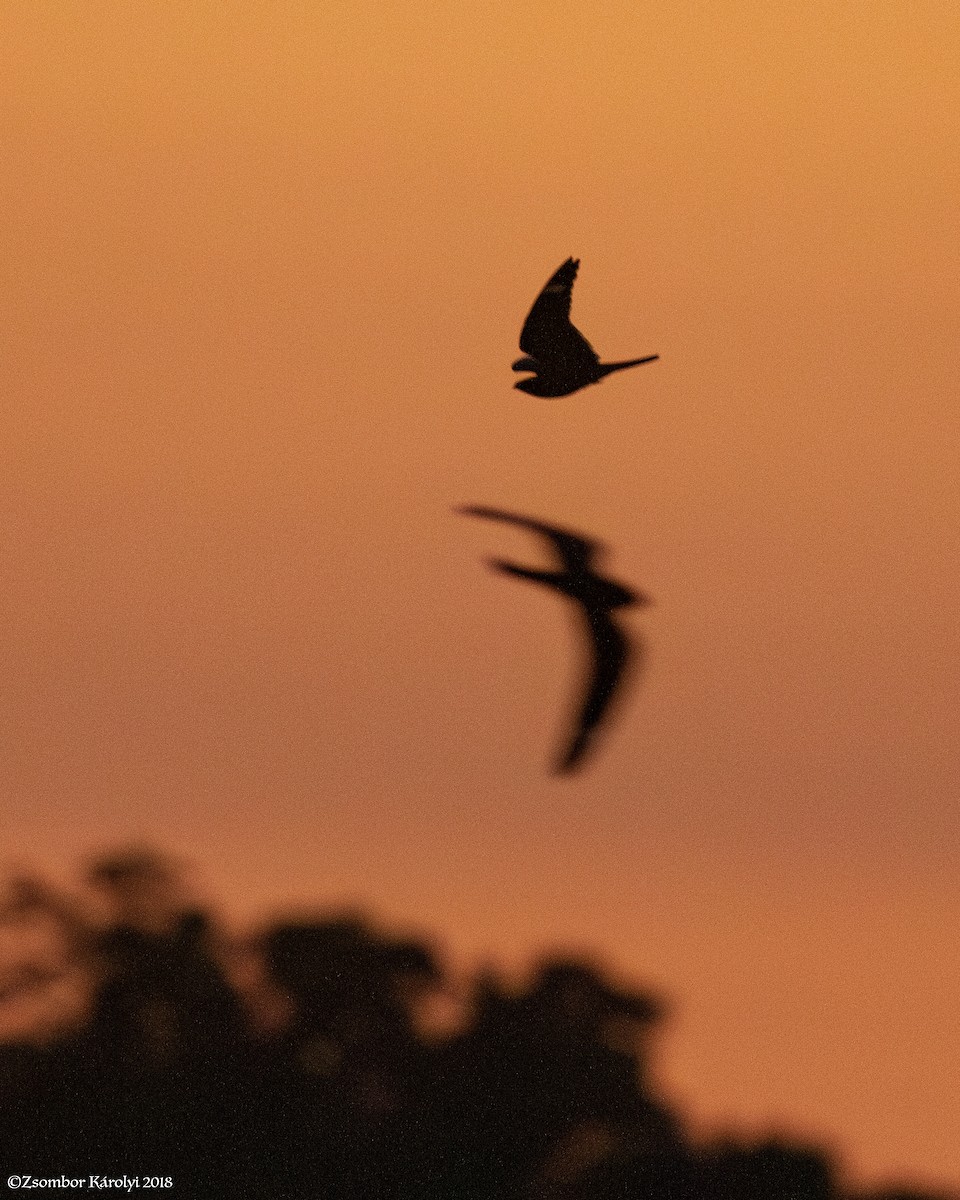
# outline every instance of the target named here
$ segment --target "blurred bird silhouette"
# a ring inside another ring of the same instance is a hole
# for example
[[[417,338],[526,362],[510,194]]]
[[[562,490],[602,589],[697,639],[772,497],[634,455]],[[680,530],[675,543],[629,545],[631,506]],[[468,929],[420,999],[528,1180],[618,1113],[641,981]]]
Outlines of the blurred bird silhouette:
[[[516,383],[515,388],[533,395],[552,398],[568,395],[590,384],[597,383],[609,373],[656,360],[659,355],[603,364],[587,340],[570,321],[572,287],[579,268],[579,260],[569,258],[549,280],[535,302],[522,328],[519,345],[525,356],[512,364],[513,371],[531,371],[535,374]]]
[[[628,639],[610,615],[614,608],[650,604],[649,597],[595,574],[593,565],[604,544],[563,529],[519,515],[484,506],[464,506],[455,510],[461,513],[515,524],[541,534],[549,540],[564,569],[557,571],[534,570],[497,559],[489,560],[490,565],[500,571],[551,587],[577,604],[585,619],[589,640],[588,649],[589,667],[584,698],[577,712],[570,741],[555,764],[556,773],[568,773],[579,767],[586,756],[597,728],[607,713],[633,653]]]

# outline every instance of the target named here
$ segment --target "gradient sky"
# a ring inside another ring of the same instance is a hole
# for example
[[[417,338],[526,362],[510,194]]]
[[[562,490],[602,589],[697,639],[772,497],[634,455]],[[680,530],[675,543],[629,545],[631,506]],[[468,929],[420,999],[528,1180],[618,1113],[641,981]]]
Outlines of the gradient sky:
[[[7,67],[0,77],[2,336],[0,695],[4,835],[11,860],[39,862],[65,880],[85,852],[144,836],[187,855],[237,920],[295,901],[357,899],[392,923],[434,932],[459,963],[487,955],[518,964],[545,944],[594,949],[628,977],[657,984],[676,1001],[660,1054],[664,1085],[703,1128],[794,1131],[838,1147],[853,1178],[960,1184],[957,713],[960,708],[957,319],[960,308],[960,21],[954,1],[594,3],[234,0],[48,0],[6,12]],[[585,774],[561,781],[546,775],[571,695],[576,648],[568,615],[555,597],[488,572],[486,555],[543,563],[542,549],[522,531],[453,515],[458,503],[489,503],[583,529],[610,543],[609,573],[656,599],[625,618],[649,645],[648,672]],[[582,258],[573,317],[608,359],[660,352],[661,360],[564,400],[545,402],[511,390],[518,329],[540,285],[568,254]]]

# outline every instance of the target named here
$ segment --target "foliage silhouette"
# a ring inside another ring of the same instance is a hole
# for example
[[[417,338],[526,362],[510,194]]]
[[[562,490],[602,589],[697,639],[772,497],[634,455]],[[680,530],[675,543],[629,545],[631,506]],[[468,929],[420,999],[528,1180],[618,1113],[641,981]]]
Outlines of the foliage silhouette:
[[[72,1027],[51,1040],[0,1044],[0,1161],[11,1171],[40,1175],[54,1163],[72,1175],[144,1173],[173,1176],[181,1196],[359,1200],[844,1200],[832,1158],[815,1147],[779,1143],[698,1145],[650,1082],[648,1041],[667,1011],[662,1000],[646,991],[624,991],[588,962],[548,957],[523,988],[512,988],[488,970],[473,979],[467,1016],[458,1031],[441,1037],[423,1030],[423,1005],[451,985],[430,945],[395,938],[355,915],[271,923],[247,945],[230,944],[214,918],[188,898],[175,867],[156,852],[142,850],[100,859],[86,874],[110,912],[100,924],[48,887],[19,888],[18,902],[59,921],[71,941],[64,962],[81,958],[92,983],[91,1001]],[[919,1193],[890,1193],[858,1200],[923,1200]]]

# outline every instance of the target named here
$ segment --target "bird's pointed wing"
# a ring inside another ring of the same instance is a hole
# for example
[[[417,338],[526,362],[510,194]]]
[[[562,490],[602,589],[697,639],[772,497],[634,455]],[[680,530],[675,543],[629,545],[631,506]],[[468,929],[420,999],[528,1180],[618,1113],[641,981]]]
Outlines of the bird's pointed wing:
[[[519,345],[524,352],[543,363],[575,363],[582,362],[597,363],[600,359],[589,343],[570,321],[572,288],[580,262],[570,257],[552,276],[537,298],[522,328]]]
[[[635,656],[625,635],[605,611],[587,613],[591,645],[591,664],[584,699],[575,719],[572,739],[558,760],[556,767],[557,773],[568,773],[578,768],[589,751],[597,726],[605,719],[618,688],[622,687],[625,670]]]
[[[603,549],[603,543],[593,539],[588,539],[574,532],[520,515],[485,506],[464,506],[455,510],[461,513],[514,524],[545,536],[550,541],[566,567],[584,569],[588,568],[599,551]]]

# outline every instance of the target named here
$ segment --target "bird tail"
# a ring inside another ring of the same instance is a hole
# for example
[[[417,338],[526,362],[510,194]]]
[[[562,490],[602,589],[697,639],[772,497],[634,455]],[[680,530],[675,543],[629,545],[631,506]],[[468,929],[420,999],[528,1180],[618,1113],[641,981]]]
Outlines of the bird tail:
[[[616,371],[657,360],[660,356],[657,354],[636,359],[604,364],[599,365],[603,376]]]

